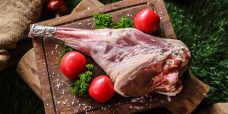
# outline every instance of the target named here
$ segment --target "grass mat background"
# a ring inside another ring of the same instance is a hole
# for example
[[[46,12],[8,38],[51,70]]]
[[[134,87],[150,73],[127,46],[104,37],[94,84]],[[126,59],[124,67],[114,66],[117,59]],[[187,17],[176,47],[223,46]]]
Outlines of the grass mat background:
[[[181,40],[190,48],[192,56],[191,62],[189,68],[191,72],[201,80],[211,86],[211,90],[206,98],[203,102],[203,104],[207,104],[219,102],[228,102],[228,42],[227,38],[228,34],[228,10],[227,8],[228,4],[228,0],[165,0],[167,9],[169,13],[171,20],[178,38]],[[39,99],[23,81],[17,73],[16,74],[15,68],[13,68],[0,73],[0,114],[44,114],[43,104]],[[118,1],[116,0],[100,0],[104,3],[108,3]],[[163,111],[158,109],[153,111],[155,113],[168,113],[167,111]],[[74,3],[78,2],[71,2],[68,0],[68,4],[72,3],[70,7],[73,8]]]

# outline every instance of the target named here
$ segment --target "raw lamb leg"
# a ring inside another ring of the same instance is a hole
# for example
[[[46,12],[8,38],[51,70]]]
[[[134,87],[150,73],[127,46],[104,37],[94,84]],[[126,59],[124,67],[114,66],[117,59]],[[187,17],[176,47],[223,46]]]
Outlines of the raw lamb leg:
[[[155,92],[167,95],[174,96],[182,90],[182,84],[180,78],[183,73],[188,66],[188,62],[190,58],[190,53],[188,49],[182,42],[178,40],[161,38],[149,35],[142,32],[138,30],[133,28],[119,29],[105,29],[87,30],[71,28],[55,27],[50,27],[35,25],[33,25],[30,30],[29,36],[32,37],[38,36],[41,37],[54,37],[61,40],[65,42],[65,44],[77,50],[79,50],[92,57],[95,61],[110,77],[114,84],[114,88],[116,92],[123,96],[134,96],[134,97],[147,95],[153,92]]]

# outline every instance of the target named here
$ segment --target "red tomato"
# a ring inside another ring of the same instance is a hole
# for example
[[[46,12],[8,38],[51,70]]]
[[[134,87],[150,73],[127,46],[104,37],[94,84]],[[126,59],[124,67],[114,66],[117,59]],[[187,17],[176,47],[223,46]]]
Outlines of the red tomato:
[[[113,83],[108,76],[102,75],[100,76],[99,76],[93,79],[90,84],[88,91],[89,95],[95,100],[101,103],[104,103],[111,99],[114,95],[115,94],[114,87]]]
[[[68,9],[65,1],[63,0],[51,0],[50,2],[49,0],[48,6],[48,10],[54,12],[61,13],[59,14],[64,15],[68,13]]]
[[[63,74],[67,77],[73,80],[75,80],[81,72],[82,73],[85,69],[85,67],[87,63],[86,57],[82,54],[76,51],[73,51],[66,53],[63,57],[61,61],[61,63],[60,67]]]
[[[49,11],[53,11],[57,10],[60,5],[60,2],[57,0],[52,0],[48,2],[48,9]]]
[[[160,19],[158,15],[151,9],[149,8],[145,8],[147,9],[144,9],[137,13],[134,19],[134,24],[135,28],[136,28],[146,33],[151,34],[156,33],[159,27]]]

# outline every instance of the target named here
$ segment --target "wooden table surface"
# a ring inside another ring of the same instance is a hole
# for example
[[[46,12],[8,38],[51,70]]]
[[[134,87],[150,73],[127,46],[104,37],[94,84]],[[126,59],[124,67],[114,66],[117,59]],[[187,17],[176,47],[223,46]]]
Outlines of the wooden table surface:
[[[71,87],[72,81],[64,77],[60,71],[59,64],[58,56],[61,50],[61,45],[63,42],[58,40],[54,38],[37,38],[33,40],[33,43],[37,66],[39,72],[39,76],[42,90],[41,92],[43,101],[44,101],[45,110],[47,114],[55,114],[62,113],[60,114],[83,113],[87,112],[94,113],[128,113],[137,112],[149,109],[156,107],[164,106],[174,113],[179,114],[190,114],[206,95],[209,89],[209,87],[187,72],[183,76],[183,80],[184,88],[181,93],[174,97],[170,97],[158,94],[153,94],[147,97],[131,98],[132,97],[127,98],[116,95],[111,101],[106,104],[100,104],[87,97],[88,98],[80,98],[73,95],[71,91]],[[160,30],[158,36],[176,39],[176,36],[171,23],[166,9],[163,0],[125,0],[115,3],[111,4],[97,8],[84,11],[77,14],[73,14],[39,23],[38,24],[54,26],[59,26],[72,27],[86,29],[94,29],[92,15],[96,13],[109,13],[113,15],[113,20],[115,21],[119,20],[121,16],[126,16],[133,19],[133,18],[137,12],[146,7],[149,7],[148,2],[154,6],[161,19]],[[96,74],[102,73],[98,65]]]

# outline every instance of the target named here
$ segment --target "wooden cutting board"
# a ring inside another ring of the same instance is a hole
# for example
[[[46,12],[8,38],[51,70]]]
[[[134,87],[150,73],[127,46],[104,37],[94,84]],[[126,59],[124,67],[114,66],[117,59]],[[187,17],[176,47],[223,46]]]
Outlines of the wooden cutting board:
[[[178,114],[187,114],[191,113],[207,94],[209,87],[187,72],[183,76],[183,80],[184,88],[181,93],[174,97],[170,97],[158,94],[153,94],[147,97],[132,98],[128,97],[129,98],[122,97],[116,94],[114,98],[109,102],[105,104],[100,104],[87,97],[88,98],[80,98],[73,95],[71,91],[71,84],[73,83],[62,75],[59,67],[59,63],[58,56],[61,50],[61,46],[60,46],[63,42],[53,38],[41,38],[37,39],[33,39],[33,44],[35,52],[36,61],[42,90],[41,92],[44,103],[46,114],[60,114],[83,113],[87,112],[92,113],[128,113],[139,112],[153,108],[158,107],[164,107],[168,108],[172,112]],[[72,27],[86,29],[94,29],[92,15],[96,13],[109,13],[113,15],[113,20],[115,21],[119,20],[121,16],[127,16],[133,19],[136,13],[142,9],[148,7],[148,2],[153,6],[159,15],[161,19],[160,29],[158,36],[176,39],[176,36],[173,29],[167,12],[164,4],[163,0],[126,0],[122,1],[97,8],[93,9],[89,9],[85,11],[75,14],[71,14],[66,16],[38,23],[42,25],[59,26]],[[98,71],[102,70],[98,68]]]

